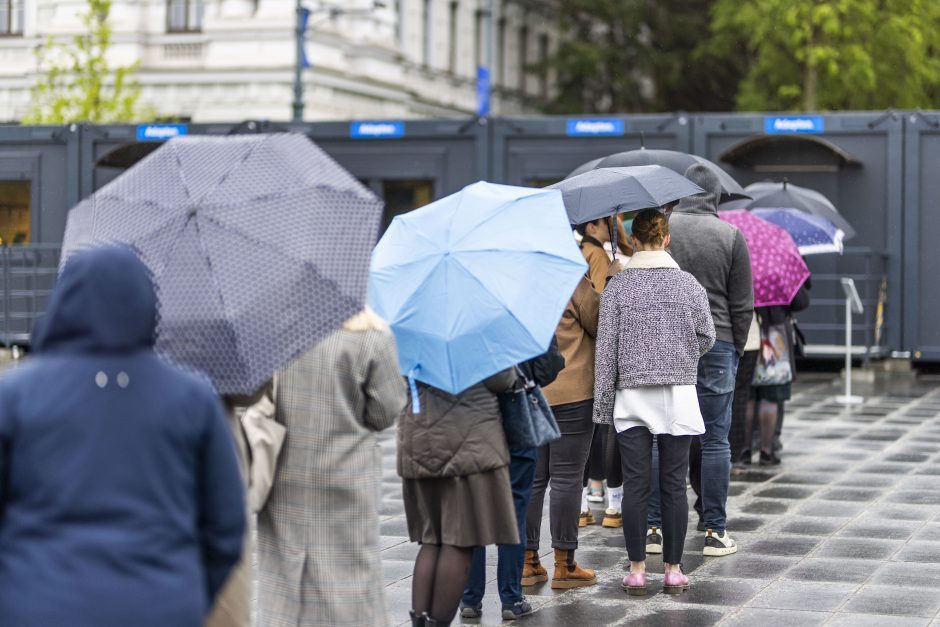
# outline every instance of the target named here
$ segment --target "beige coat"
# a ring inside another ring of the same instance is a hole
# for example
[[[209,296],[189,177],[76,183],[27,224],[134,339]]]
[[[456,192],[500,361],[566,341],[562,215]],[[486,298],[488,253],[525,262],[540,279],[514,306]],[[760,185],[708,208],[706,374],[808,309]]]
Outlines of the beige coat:
[[[565,366],[553,383],[543,389],[546,399],[553,406],[593,399],[595,355],[595,343],[599,313],[600,296],[594,289],[592,283],[585,277],[580,281],[565,310],[556,331],[556,336],[559,347],[565,359]]]

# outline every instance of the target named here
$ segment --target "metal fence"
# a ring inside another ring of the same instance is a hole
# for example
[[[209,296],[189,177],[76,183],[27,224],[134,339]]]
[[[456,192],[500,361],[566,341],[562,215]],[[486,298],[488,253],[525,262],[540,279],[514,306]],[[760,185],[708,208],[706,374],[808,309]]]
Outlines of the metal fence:
[[[23,245],[0,246],[0,297],[2,297],[2,317],[0,321],[0,344],[10,346],[27,344],[37,318],[44,310],[56,278],[60,252],[59,244],[31,244]]]

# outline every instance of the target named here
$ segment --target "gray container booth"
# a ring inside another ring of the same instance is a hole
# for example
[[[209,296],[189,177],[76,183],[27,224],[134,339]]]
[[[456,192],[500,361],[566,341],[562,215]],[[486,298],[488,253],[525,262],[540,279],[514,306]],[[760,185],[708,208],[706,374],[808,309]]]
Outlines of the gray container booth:
[[[743,186],[761,180],[784,180],[817,190],[829,198],[859,233],[846,244],[845,255],[817,255],[806,258],[813,274],[810,309],[797,315],[808,342],[807,353],[814,356],[832,356],[845,350],[844,299],[839,277],[854,277],[867,312],[854,321],[853,348],[858,355],[873,356],[901,349],[902,342],[903,174],[904,115],[891,111],[884,113],[848,113],[824,115],[793,115],[781,114],[749,115],[719,114],[694,116],[692,151],[725,167]]]
[[[331,122],[276,125],[279,129],[305,133],[319,146],[384,200],[386,204],[382,230],[398,215],[455,192],[478,180],[486,178],[488,132],[486,119],[398,120]]]
[[[940,267],[940,247],[937,242],[940,235],[940,112],[923,113],[918,111],[906,114],[904,209],[905,213],[904,286],[904,325],[903,346],[914,361],[940,361],[940,283],[937,272]]]
[[[0,242],[0,344],[7,345],[26,342],[38,312],[43,310],[55,279],[58,262],[58,244],[61,240],[68,207],[78,200],[79,152],[80,128],[73,126],[0,126]]]
[[[690,140],[690,117],[684,113],[661,115],[562,117],[497,118],[492,121],[493,138],[490,176],[492,181],[539,187],[557,182],[583,163],[618,152],[636,149],[640,147],[688,151]]]

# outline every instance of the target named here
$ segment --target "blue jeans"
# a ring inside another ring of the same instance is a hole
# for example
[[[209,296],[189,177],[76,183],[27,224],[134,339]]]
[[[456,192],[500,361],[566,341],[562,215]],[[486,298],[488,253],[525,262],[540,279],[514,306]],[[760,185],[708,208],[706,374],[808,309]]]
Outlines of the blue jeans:
[[[514,505],[521,542],[517,545],[498,545],[497,583],[502,604],[511,605],[523,599],[521,581],[526,545],[525,524],[527,510],[535,474],[538,449],[510,449],[510,458],[509,472]],[[474,550],[470,571],[461,602],[462,606],[474,606],[482,602],[485,588],[485,547],[479,547]]]
[[[701,515],[705,526],[719,534],[725,532],[727,523],[726,506],[730,481],[731,459],[728,436],[730,431],[732,403],[739,357],[733,344],[717,340],[714,347],[700,359],[698,369],[697,392],[700,409],[704,419],[705,433],[700,436],[700,455],[691,454],[690,459],[690,477],[693,489],[701,502]],[[654,445],[651,494],[648,506],[648,525],[662,527],[659,497],[657,449]]]

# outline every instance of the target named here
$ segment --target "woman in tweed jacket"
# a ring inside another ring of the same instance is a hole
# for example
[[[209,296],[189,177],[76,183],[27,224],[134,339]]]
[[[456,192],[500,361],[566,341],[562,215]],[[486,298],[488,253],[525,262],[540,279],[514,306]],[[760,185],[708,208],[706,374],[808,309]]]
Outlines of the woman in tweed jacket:
[[[653,435],[657,435],[663,526],[662,547],[665,572],[663,588],[666,593],[679,593],[688,588],[688,579],[681,571],[680,564],[687,527],[688,509],[685,478],[688,472],[691,437],[705,432],[696,392],[698,360],[714,345],[715,335],[707,294],[693,276],[681,270],[664,249],[669,243],[668,218],[655,209],[641,212],[633,221],[632,236],[635,252],[624,271],[611,280],[602,296],[596,348],[594,422],[604,424],[614,423],[623,476],[623,530],[632,570],[623,582],[623,588],[632,594],[646,594],[647,502],[650,493]]]
[[[368,308],[289,365],[278,377],[276,419],[286,426],[287,433],[270,496],[258,518],[259,624],[265,627],[322,625],[354,627],[386,625],[377,507],[380,497],[381,453],[374,434],[392,425],[406,403],[405,385],[399,371],[394,338],[385,324]]]

